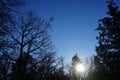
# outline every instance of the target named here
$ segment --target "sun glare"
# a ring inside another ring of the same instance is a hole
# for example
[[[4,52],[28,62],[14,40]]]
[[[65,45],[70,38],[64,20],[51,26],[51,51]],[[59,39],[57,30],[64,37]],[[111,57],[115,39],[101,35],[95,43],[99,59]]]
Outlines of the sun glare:
[[[84,72],[85,70],[85,69],[83,64],[77,64],[75,68],[77,72]]]

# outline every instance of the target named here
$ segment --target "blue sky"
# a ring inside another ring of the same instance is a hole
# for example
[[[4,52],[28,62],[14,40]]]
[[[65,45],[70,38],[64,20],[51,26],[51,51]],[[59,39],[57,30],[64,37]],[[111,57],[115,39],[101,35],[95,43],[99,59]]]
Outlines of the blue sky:
[[[51,37],[52,41],[56,48],[58,57],[59,56],[63,56],[65,61],[70,62],[73,55],[77,53],[78,55],[82,60],[95,54],[95,46],[97,45],[96,36],[98,35],[97,32],[96,30],[95,32],[95,28],[97,28],[98,24],[98,19],[100,19],[106,16],[107,9],[106,0],[29,0],[28,3],[28,8],[32,9],[43,18],[45,19],[49,19],[50,16],[54,16],[53,28],[51,33]]]

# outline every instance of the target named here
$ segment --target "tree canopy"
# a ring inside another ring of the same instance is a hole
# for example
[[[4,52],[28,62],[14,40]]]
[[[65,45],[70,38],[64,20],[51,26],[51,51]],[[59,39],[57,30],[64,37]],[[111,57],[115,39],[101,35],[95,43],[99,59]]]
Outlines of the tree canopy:
[[[53,44],[50,37],[49,31],[52,26],[53,18],[54,17],[51,17],[47,20],[43,19],[37,15],[32,11],[21,13],[19,13],[19,7],[24,5],[25,4],[24,1],[20,0],[0,0],[0,80],[44,80],[68,80],[68,77],[64,70],[65,67],[64,66],[63,59],[56,57],[56,52]]]

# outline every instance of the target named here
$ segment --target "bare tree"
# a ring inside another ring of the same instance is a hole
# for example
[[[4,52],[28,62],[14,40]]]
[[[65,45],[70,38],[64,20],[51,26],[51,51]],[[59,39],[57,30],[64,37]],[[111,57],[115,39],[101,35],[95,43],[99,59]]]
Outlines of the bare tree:
[[[15,20],[15,15],[17,15],[19,11],[19,8],[25,4],[26,3],[22,0],[0,0],[0,73],[1,77],[0,75],[0,80],[5,80],[7,79],[9,70],[8,70],[11,63],[10,60],[12,59],[8,56],[11,55],[7,53],[10,51],[11,53],[11,49],[15,46],[12,45],[10,39],[9,41],[8,33],[3,29],[6,29],[10,31],[12,31],[11,29],[11,25],[12,27],[15,23],[14,24]]]
[[[15,62],[18,66],[16,68],[17,73],[16,75],[16,79],[19,80],[24,80],[25,75],[27,68],[28,61],[29,56],[32,56],[33,58],[37,58],[38,62],[34,63],[34,65],[40,62],[41,60],[41,56],[46,54],[54,53],[53,48],[53,46],[50,40],[50,35],[49,37],[48,31],[51,26],[51,21],[52,23],[53,18],[51,18],[47,21],[45,21],[41,18],[40,18],[34,14],[32,13],[34,12],[31,12],[27,13],[27,16],[23,16],[21,17],[19,23],[18,21],[16,26],[12,26],[11,29],[12,27],[11,31],[5,28],[4,29],[9,35],[9,41],[11,41],[11,44],[15,46],[15,48],[10,51],[12,51],[14,55],[10,56],[9,57],[14,60],[14,58],[16,62]],[[25,58],[24,58],[24,54],[25,54]],[[26,59],[24,60],[22,59]]]

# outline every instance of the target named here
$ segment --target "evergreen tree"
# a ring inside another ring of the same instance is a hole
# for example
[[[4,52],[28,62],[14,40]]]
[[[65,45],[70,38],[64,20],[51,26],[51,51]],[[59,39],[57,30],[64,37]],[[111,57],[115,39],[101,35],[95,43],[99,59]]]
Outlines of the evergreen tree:
[[[72,64],[71,69],[72,67],[71,71],[72,69],[71,73],[73,74],[71,74],[72,80],[78,80],[79,75],[77,74],[76,67],[78,63],[82,63],[80,59],[77,55],[77,54],[73,56],[72,59]]]
[[[108,1],[108,16],[103,18],[104,19],[99,20],[99,25],[97,29],[99,33],[99,36],[97,38],[98,42],[98,46],[96,47],[96,51],[97,55],[96,55],[94,60],[95,62],[95,69],[97,76],[97,80],[119,80],[120,78],[120,69],[119,71],[120,65],[120,11],[116,5],[113,1]]]

